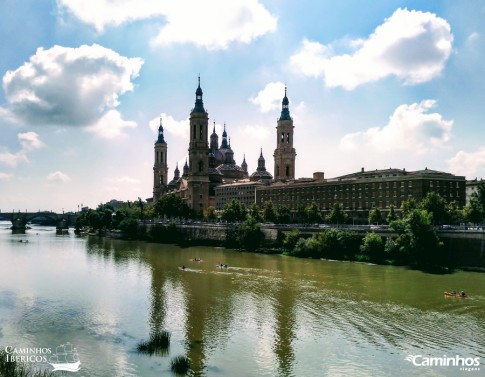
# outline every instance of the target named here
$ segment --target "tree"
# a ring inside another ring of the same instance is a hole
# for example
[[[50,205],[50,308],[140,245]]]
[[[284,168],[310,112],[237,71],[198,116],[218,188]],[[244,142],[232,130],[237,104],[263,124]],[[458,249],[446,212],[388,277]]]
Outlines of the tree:
[[[238,200],[234,199],[225,205],[222,212],[222,219],[229,222],[235,222],[244,221],[247,216],[247,210],[245,204]]]
[[[410,212],[418,207],[416,200],[413,198],[409,198],[401,202],[401,208],[403,216],[405,216],[409,214]]]
[[[371,260],[378,261],[382,261],[385,255],[384,252],[384,242],[381,236],[373,232],[369,232],[371,233],[367,233],[362,242],[362,244],[360,247],[361,252],[371,258]]]
[[[262,221],[262,217],[261,215],[259,206],[255,203],[253,203],[249,209],[249,214],[256,222],[260,222]]]
[[[377,208],[370,210],[368,220],[369,224],[379,224],[383,222],[382,217],[381,211]]]
[[[264,203],[263,214],[263,218],[265,222],[275,222],[276,220],[276,211],[275,207],[272,202],[273,201],[267,201]]]
[[[464,210],[464,215],[466,219],[470,222],[475,223],[482,223],[485,219],[485,182],[481,181],[478,185],[476,191],[472,193],[470,201],[467,205]]]
[[[419,204],[419,208],[425,210],[432,215],[432,223],[435,225],[439,225],[449,223],[449,218],[447,208],[447,203],[445,199],[441,197],[438,193],[434,192],[428,192],[426,196],[422,200]]]
[[[297,215],[298,223],[305,223],[307,219],[306,218],[306,208],[305,204],[300,202],[297,207]]]
[[[306,218],[309,223],[319,223],[322,221],[322,217],[318,205],[314,202],[313,202],[308,206],[306,208]]]
[[[276,222],[279,224],[287,224],[290,222],[291,218],[291,213],[289,208],[283,205],[279,206],[277,208],[276,214],[277,214],[276,218]]]
[[[453,201],[449,203],[448,203],[446,208],[448,220],[449,220],[450,224],[457,224],[463,221],[463,212],[459,210],[457,201]]]
[[[298,241],[301,237],[300,231],[298,229],[294,229],[284,235],[283,246],[283,248],[286,252],[291,253],[291,252],[295,247]]]
[[[390,205],[389,213],[388,214],[386,219],[387,223],[391,223],[393,221],[397,220],[398,218],[395,212],[394,206],[392,205]]]
[[[238,230],[239,235],[238,237],[240,246],[246,250],[253,251],[259,248],[262,244],[264,239],[264,235],[259,224],[252,217],[248,217],[243,223],[239,225]]]
[[[154,211],[157,216],[161,217],[165,216],[169,218],[188,218],[190,214],[190,209],[187,203],[180,196],[173,194],[166,194],[161,197],[155,202],[154,207]]]
[[[333,224],[342,224],[346,223],[348,216],[344,211],[342,205],[338,203],[335,203],[332,208],[331,212],[327,215],[326,220],[328,223]]]
[[[441,265],[443,262],[441,253],[442,245],[432,224],[432,216],[426,210],[415,209],[408,214],[403,220],[398,220],[391,223],[391,227],[399,234],[393,246],[395,251],[398,251],[397,259],[405,263],[416,263],[422,266]]]
[[[216,219],[217,221],[217,214],[214,207],[213,206],[209,206],[207,209],[206,216],[207,221],[212,222],[214,222]]]

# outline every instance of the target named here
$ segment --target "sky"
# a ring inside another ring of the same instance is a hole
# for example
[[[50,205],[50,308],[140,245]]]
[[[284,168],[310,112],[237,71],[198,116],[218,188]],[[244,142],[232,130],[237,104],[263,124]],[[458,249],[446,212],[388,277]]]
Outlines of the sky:
[[[168,146],[169,180],[176,166],[182,168],[188,153],[188,118],[194,103],[199,74],[205,109],[209,112],[210,133],[214,123],[220,140],[224,123],[239,165],[245,155],[250,175],[256,168],[261,147],[268,171],[273,172],[273,155],[276,144],[276,128],[286,84],[294,126],[294,146],[296,150],[296,177],[311,177],[314,171],[324,172],[326,179],[364,170],[393,168],[442,170],[471,179],[485,177],[485,5],[482,0],[414,1],[376,0],[313,1],[261,0],[43,0],[3,0],[0,5],[0,73],[3,82],[0,92],[0,211],[29,210],[77,211],[81,205],[93,208],[111,199],[128,200],[152,197],[154,151],[160,117]]]

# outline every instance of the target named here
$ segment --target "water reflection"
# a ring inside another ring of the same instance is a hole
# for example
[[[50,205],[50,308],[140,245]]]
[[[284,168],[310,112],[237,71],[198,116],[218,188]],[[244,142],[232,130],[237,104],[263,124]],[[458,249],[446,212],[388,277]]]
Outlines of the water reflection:
[[[0,264],[0,329],[2,342],[20,342],[23,347],[72,341],[78,349],[85,374],[93,376],[170,376],[169,363],[172,357],[183,353],[190,358],[193,376],[280,376],[324,375],[389,376],[398,369],[400,375],[416,375],[416,368],[404,360],[404,355],[416,353],[435,356],[459,354],[468,357],[485,357],[485,280],[481,274],[465,273],[443,276],[431,275],[402,268],[309,260],[242,253],[207,247],[180,248],[175,246],[121,241],[95,237],[81,238],[73,235],[56,237],[54,231],[14,235],[0,236],[0,256],[10,264]],[[172,335],[169,356],[136,354],[136,345],[160,330],[168,330]],[[444,289],[463,289],[471,293],[468,300],[446,300],[441,296]],[[422,375],[456,376],[458,371],[451,369],[419,370]],[[215,267],[219,263],[229,264],[228,270]],[[203,258],[201,264],[189,260],[195,257]],[[30,240],[27,244],[17,242],[18,237]],[[178,270],[181,265],[189,266],[186,271]]]

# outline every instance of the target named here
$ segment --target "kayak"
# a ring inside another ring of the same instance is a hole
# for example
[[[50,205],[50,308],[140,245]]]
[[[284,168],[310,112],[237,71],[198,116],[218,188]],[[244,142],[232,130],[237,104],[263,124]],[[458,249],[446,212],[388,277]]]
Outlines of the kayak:
[[[444,294],[447,297],[464,298],[468,297],[466,295],[464,296],[459,295],[461,294],[449,292],[445,291]]]

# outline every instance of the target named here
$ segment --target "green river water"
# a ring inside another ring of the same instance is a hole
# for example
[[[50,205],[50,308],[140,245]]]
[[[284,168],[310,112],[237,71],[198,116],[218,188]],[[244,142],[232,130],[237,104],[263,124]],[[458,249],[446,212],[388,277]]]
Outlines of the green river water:
[[[5,347],[54,349],[61,344],[71,343],[77,350],[82,365],[78,372],[55,372],[62,376],[171,376],[170,361],[176,355],[187,355],[191,364],[190,375],[201,376],[485,376],[485,273],[462,272],[446,275],[435,275],[399,267],[292,258],[278,255],[261,255],[210,247],[188,247],[75,236],[72,231],[67,235],[56,235],[54,228],[35,226],[24,234],[13,234],[3,222],[0,228],[0,346],[3,351]],[[136,345],[149,337],[150,333],[162,329],[172,333],[168,354],[151,356],[137,352]],[[476,360],[481,364],[465,369],[460,365],[421,365],[430,357],[445,360],[458,357],[470,363]],[[444,298],[443,290],[463,290],[470,294],[467,299]],[[53,370],[47,362],[36,362],[35,367]],[[228,269],[217,268],[219,263],[228,264]],[[415,364],[404,358],[415,355]],[[188,266],[184,272],[177,268],[182,265]],[[204,261],[193,262],[196,257]]]

